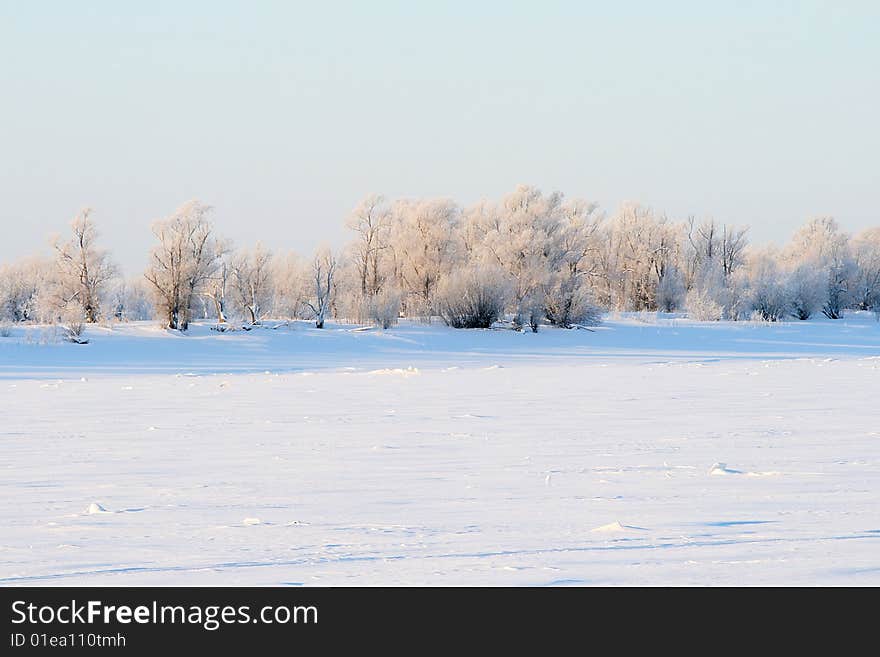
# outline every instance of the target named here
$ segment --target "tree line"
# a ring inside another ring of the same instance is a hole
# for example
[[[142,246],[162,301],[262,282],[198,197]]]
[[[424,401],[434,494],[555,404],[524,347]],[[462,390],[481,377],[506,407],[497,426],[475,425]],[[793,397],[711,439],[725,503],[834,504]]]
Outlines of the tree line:
[[[310,319],[321,329],[328,318],[391,327],[402,317],[439,319],[455,328],[487,328],[500,321],[518,330],[538,331],[543,324],[567,328],[596,324],[605,310],[684,312],[698,321],[807,319],[818,313],[835,320],[851,309],[880,311],[880,226],[850,236],[830,217],[811,218],[783,247],[750,245],[747,228],[691,218],[676,222],[639,204],[626,204],[609,217],[596,204],[522,185],[505,197],[464,208],[450,199],[390,199],[370,194],[346,218],[352,240],[339,252],[323,247],[308,259],[293,253],[275,253],[260,244],[238,249],[218,235],[211,220],[211,207],[195,200],[155,223],[147,270],[141,276],[125,281],[107,250],[101,247],[91,210],[85,209],[73,219],[68,237],[53,239],[51,256],[26,258],[0,266],[0,322],[56,322],[70,326],[103,321],[160,320],[165,327],[185,331],[194,320],[210,320],[217,329],[259,325],[267,319]]]

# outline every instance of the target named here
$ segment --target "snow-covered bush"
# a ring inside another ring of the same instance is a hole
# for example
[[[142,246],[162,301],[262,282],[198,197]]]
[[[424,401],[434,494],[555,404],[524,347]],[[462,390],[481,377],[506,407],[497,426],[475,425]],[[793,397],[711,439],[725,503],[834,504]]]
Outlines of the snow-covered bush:
[[[540,325],[545,315],[545,305],[539,290],[535,289],[525,296],[519,299],[517,303],[512,307],[513,315],[511,324],[514,330],[523,331],[527,325],[532,332],[537,333]]]
[[[752,259],[749,270],[750,276],[750,305],[752,312],[752,319],[775,322],[784,318],[787,313],[789,304],[786,287],[776,260],[770,252],[756,254]]]
[[[38,321],[44,313],[42,311],[46,305],[44,300],[47,295],[51,266],[49,262],[39,258],[25,258],[9,264],[0,266],[0,319],[11,322]]]
[[[855,273],[855,264],[850,260],[842,260],[833,263],[827,267],[827,293],[822,308],[823,314],[830,319],[838,319],[843,317],[844,311],[852,301],[850,290],[851,283]]]
[[[367,312],[370,319],[375,325],[383,329],[387,329],[397,324],[399,317],[401,297],[400,293],[396,290],[390,289],[385,289],[370,297],[367,302]]]
[[[780,287],[766,287],[753,290],[752,303],[753,314],[750,318],[765,321],[774,322],[782,320],[786,315],[786,300],[783,291]]]
[[[555,281],[552,286],[545,290],[544,311],[548,320],[551,324],[563,328],[571,328],[576,325],[587,326],[597,325],[601,322],[602,310],[594,303],[592,292],[583,280],[568,277]]]
[[[678,269],[673,267],[662,276],[658,283],[656,293],[656,299],[657,309],[664,312],[673,312],[681,308],[686,299],[686,293],[685,284],[681,273]]]
[[[83,321],[69,321],[61,326],[66,341],[76,344],[87,344],[89,340],[83,337],[85,327]]]
[[[452,274],[445,279],[438,290],[436,301],[437,312],[448,326],[456,328],[488,328],[502,316],[510,291],[510,287],[502,272],[497,269],[485,267],[471,267]]]
[[[742,266],[733,274],[728,277],[724,302],[724,319],[736,321],[745,318],[750,311],[750,296],[748,272]]]
[[[689,317],[697,321],[718,321],[722,319],[724,315],[724,307],[715,299],[711,290],[694,288],[687,294],[686,301],[686,305]]]
[[[857,264],[853,258],[848,236],[841,231],[836,221],[830,217],[819,217],[811,220],[796,232],[783,254],[784,259],[796,267],[807,266],[822,274],[824,291],[821,310],[829,319],[839,319],[853,298],[851,290],[857,277]]]
[[[801,265],[788,275],[786,285],[786,292],[790,313],[799,320],[807,320],[822,307],[825,288],[822,272],[807,265]]]
[[[689,317],[700,322],[716,322],[724,317],[724,310],[727,291],[726,282],[719,258],[707,256],[697,267],[694,277],[694,283],[687,295],[686,303]]]
[[[685,308],[688,312],[689,317],[698,321],[711,321],[726,320],[735,321],[749,317],[752,311],[748,277],[743,267],[733,274],[697,284],[688,292],[685,301]]]

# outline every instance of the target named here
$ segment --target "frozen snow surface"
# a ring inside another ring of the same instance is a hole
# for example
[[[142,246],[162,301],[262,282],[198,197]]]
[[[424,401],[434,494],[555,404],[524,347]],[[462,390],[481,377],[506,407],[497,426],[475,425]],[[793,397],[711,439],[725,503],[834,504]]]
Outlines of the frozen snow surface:
[[[88,346],[56,342],[44,329],[15,329],[0,344],[0,584],[107,585],[880,585],[880,326],[866,313],[835,321],[703,324],[666,316],[627,316],[611,319],[594,331],[547,329],[536,335],[503,331],[461,331],[409,322],[386,332],[336,324],[320,332],[302,323],[220,334],[200,325],[183,337],[143,324],[87,329]]]

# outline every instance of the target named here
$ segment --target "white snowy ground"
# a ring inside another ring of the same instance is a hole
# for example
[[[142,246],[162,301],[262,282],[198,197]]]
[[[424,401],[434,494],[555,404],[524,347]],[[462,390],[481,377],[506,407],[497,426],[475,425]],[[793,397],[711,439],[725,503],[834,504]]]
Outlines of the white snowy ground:
[[[0,341],[0,584],[505,585],[880,584],[880,326],[870,316],[854,314],[842,321],[714,324],[636,316],[609,321],[595,332],[546,330],[537,335],[498,331],[460,331],[411,323],[384,333],[339,326],[320,331],[302,325],[219,335],[201,326],[182,338],[145,324],[89,331],[90,345],[48,344],[43,329],[18,330]]]

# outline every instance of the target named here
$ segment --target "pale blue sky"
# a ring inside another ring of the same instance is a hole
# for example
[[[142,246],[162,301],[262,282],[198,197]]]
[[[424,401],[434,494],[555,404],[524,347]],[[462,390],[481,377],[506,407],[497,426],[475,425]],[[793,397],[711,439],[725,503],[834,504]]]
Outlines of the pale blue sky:
[[[191,197],[215,205],[218,230],[242,245],[261,239],[274,248],[310,251],[319,241],[342,242],[344,215],[369,191],[395,196],[450,196],[464,203],[503,194],[522,182],[594,200],[611,212],[623,200],[638,200],[677,219],[692,214],[752,225],[754,241],[784,240],[808,216],[831,213],[849,230],[880,224],[875,197],[880,187],[878,111],[880,104],[880,2],[365,2],[53,2],[0,0],[0,179],[2,183],[0,261],[44,249],[48,234],[62,229],[80,206],[92,205],[106,242],[130,275],[142,269],[152,240],[148,225]]]

